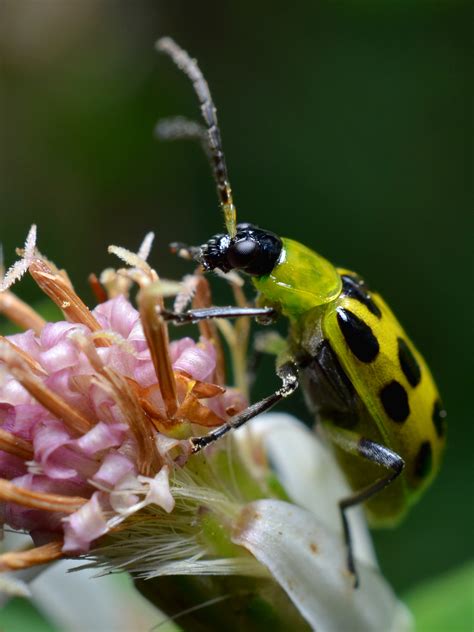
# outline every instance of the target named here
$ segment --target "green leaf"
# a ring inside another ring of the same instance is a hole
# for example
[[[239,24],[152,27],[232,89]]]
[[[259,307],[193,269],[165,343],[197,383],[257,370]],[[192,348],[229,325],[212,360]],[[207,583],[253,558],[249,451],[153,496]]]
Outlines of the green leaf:
[[[2,608],[0,612],[0,628],[6,632],[25,632],[29,630],[37,632],[56,632],[57,628],[45,620],[40,612],[36,609],[35,605],[26,599],[17,597],[9,601],[7,605]]]
[[[418,587],[406,595],[404,599],[415,617],[417,632],[470,632],[474,627],[474,562],[471,562],[453,571]]]

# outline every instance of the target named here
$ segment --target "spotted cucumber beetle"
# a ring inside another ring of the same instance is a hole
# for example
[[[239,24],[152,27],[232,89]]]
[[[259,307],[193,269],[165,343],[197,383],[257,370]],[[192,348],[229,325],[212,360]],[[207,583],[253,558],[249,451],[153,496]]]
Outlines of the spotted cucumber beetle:
[[[348,569],[356,576],[346,510],[363,502],[370,525],[377,527],[395,525],[431,482],[440,466],[445,443],[445,412],[428,366],[380,295],[371,291],[360,276],[351,271],[338,268],[306,246],[250,224],[237,224],[215,107],[205,80],[195,61],[170,38],[162,38],[157,44],[191,80],[198,97],[206,126],[179,118],[159,124],[159,134],[169,138],[194,138],[201,141],[210,158],[228,233],[216,234],[200,247],[178,246],[207,270],[240,271],[250,276],[258,293],[255,308],[218,307],[191,310],[183,313],[163,312],[164,318],[176,323],[195,322],[206,318],[250,316],[267,319],[283,316],[289,321],[289,332],[285,348],[277,360],[277,372],[282,381],[282,387],[264,399],[251,405],[224,425],[204,436],[190,439],[195,453],[293,393],[301,382],[308,405],[315,414],[316,422],[332,445],[354,493],[339,502],[348,554]]]

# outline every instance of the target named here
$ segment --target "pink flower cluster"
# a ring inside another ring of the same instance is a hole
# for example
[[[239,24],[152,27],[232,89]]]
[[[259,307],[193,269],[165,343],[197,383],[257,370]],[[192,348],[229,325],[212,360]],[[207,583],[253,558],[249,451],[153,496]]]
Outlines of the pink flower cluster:
[[[27,369],[39,383],[88,424],[84,432],[76,431],[47,406],[41,404],[23,384],[8,362],[0,365],[0,428],[30,447],[29,459],[0,450],[0,476],[23,490],[40,494],[77,498],[79,503],[68,512],[48,510],[6,501],[0,502],[0,521],[16,529],[29,531],[37,546],[56,538],[64,541],[62,552],[75,554],[87,551],[91,543],[139,507],[149,503],[159,504],[165,511],[171,511],[174,503],[168,484],[169,465],[173,463],[165,453],[173,443],[160,432],[162,428],[153,423],[149,410],[157,411],[157,417],[166,415],[153,363],[138,313],[126,298],[119,296],[97,306],[92,312],[108,339],[107,345],[95,345],[94,350],[101,364],[146,399],[143,415],[149,423],[149,433],[158,457],[156,470],[145,474],[140,470],[138,437],[131,431],[129,411],[125,410],[123,401],[97,372],[97,368],[84,350],[84,341],[92,340],[93,334],[87,326],[64,321],[45,324],[38,336],[32,331],[10,336],[1,345],[11,348],[21,367],[24,358],[30,359]],[[191,380],[201,383],[212,382],[216,366],[215,349],[207,339],[197,343],[188,337],[169,344],[169,352],[174,372],[186,380],[178,395],[178,400],[185,398]],[[216,388],[212,398],[203,401],[222,419],[226,419],[226,410],[243,408],[245,402],[231,389],[225,392]]]

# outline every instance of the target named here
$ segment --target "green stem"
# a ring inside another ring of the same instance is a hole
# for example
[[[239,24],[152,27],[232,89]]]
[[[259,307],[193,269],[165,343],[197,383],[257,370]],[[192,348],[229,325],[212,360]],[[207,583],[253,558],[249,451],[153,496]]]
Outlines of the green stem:
[[[284,591],[272,579],[267,579],[231,576],[172,576],[156,578],[151,580],[137,580],[134,585],[146,599],[171,618],[176,616],[176,623],[184,630],[191,632],[209,632],[213,630],[225,630],[225,632],[261,632],[267,630],[274,632],[300,631],[305,632],[311,629],[298,612]]]

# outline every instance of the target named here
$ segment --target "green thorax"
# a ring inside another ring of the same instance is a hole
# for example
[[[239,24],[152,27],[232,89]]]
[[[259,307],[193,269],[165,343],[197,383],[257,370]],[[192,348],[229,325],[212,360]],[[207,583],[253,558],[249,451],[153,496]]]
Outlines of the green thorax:
[[[307,247],[291,239],[282,238],[283,246],[281,255],[278,262],[270,274],[252,279],[259,293],[258,304],[272,305],[284,315],[293,320],[297,319],[306,312],[314,308],[331,302],[340,294],[342,286],[341,278],[336,269],[331,263]]]

